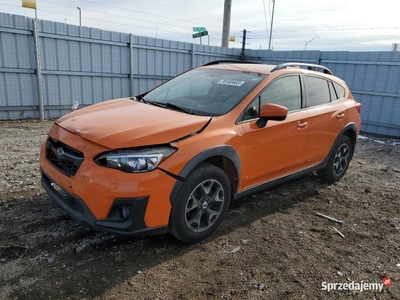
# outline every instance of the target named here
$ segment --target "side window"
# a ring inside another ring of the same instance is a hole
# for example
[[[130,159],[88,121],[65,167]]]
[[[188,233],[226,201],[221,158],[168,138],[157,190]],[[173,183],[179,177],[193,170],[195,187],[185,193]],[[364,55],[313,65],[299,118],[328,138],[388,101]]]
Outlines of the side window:
[[[270,84],[260,95],[255,98],[252,102],[246,109],[243,118],[245,120],[249,120],[253,119],[258,118],[259,115],[260,105],[262,106],[267,103],[272,103],[281,105],[286,107],[290,111],[297,110],[301,108],[301,97],[300,76],[295,75],[279,78]],[[261,103],[260,103],[259,98],[261,98]]]
[[[336,83],[334,83],[335,88],[339,99],[344,97],[345,95],[345,89],[343,87]]]
[[[308,107],[310,107],[325,104],[330,102],[330,93],[328,85],[328,82],[324,79],[316,77],[306,76],[305,75],[305,80],[307,96],[308,100]]]
[[[261,106],[268,103],[278,104],[284,106],[290,111],[296,110],[301,108],[301,96],[300,77],[296,75],[294,76],[286,76],[278,79],[273,82],[262,92],[261,97]]]
[[[251,120],[259,117],[259,96],[257,96],[245,110],[244,117],[243,115],[243,120]]]
[[[335,88],[334,90],[333,84],[332,82],[328,82],[330,93],[330,95],[331,101],[335,101],[335,100],[339,99],[339,98],[336,93]]]

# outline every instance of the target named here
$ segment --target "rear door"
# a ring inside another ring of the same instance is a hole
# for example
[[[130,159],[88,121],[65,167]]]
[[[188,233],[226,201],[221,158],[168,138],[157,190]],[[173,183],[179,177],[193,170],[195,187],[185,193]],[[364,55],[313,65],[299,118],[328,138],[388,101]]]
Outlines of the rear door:
[[[268,85],[245,110],[243,120],[240,121],[244,131],[241,142],[245,147],[245,154],[242,158],[242,187],[245,189],[273,179],[278,178],[298,170],[302,163],[306,147],[308,134],[308,111],[302,108],[304,105],[302,99],[302,89],[299,75],[291,75],[278,78]],[[259,128],[256,123],[260,107],[267,103],[273,103],[288,107],[288,115],[285,121],[268,121],[267,125],[263,128]]]
[[[309,115],[309,134],[306,152],[304,156],[304,164],[307,166],[315,165],[325,159],[330,151],[337,136],[346,124],[347,117],[346,114],[346,107],[343,102],[339,98],[345,94],[341,90],[336,92],[333,82],[322,77],[306,75],[302,77],[304,81],[306,96],[306,105]]]

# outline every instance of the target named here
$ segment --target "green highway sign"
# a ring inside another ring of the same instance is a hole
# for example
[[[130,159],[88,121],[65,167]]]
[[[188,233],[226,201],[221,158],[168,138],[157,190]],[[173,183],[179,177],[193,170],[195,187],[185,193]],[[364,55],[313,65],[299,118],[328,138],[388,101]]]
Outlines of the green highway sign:
[[[202,32],[206,31],[206,28],[204,27],[193,27],[193,31],[196,32]]]
[[[201,32],[200,32],[193,34],[193,38],[197,38],[199,37],[206,36],[208,35],[208,31],[203,31]]]

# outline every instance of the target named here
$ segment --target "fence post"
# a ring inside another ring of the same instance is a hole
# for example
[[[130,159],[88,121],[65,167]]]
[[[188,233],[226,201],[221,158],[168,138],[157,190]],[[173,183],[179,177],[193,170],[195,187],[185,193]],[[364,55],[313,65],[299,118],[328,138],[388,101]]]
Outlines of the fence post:
[[[195,45],[193,44],[192,43],[191,58],[191,68],[194,68],[194,49]]]
[[[129,45],[130,49],[130,96],[133,96],[133,74],[134,70],[133,59],[133,36],[131,32],[130,35],[130,41]]]
[[[39,31],[39,26],[38,19],[33,20],[34,27],[33,25],[34,42],[35,46],[36,62],[36,72],[37,78],[38,92],[39,110],[40,120],[43,121],[45,117],[44,112],[43,91],[43,82],[42,78],[41,59],[40,44]]]
[[[320,63],[320,59],[321,51],[318,51],[317,62],[316,62],[318,66]]]

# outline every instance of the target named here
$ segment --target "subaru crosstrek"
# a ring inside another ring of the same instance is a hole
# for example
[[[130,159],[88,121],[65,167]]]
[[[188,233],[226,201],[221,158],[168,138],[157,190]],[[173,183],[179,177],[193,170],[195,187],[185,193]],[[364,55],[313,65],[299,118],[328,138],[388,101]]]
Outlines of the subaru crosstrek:
[[[141,95],[134,97],[103,102],[73,112],[56,121],[41,148],[40,161],[43,188],[73,218],[95,229],[126,235],[170,233],[184,242],[196,242],[210,235],[219,226],[227,211],[230,201],[301,175],[317,171],[322,180],[332,183],[342,179],[349,165],[360,129],[360,114],[361,104],[356,102],[344,81],[336,77],[325,66],[300,63],[287,63],[276,66],[262,64],[219,61],[186,72]]]

